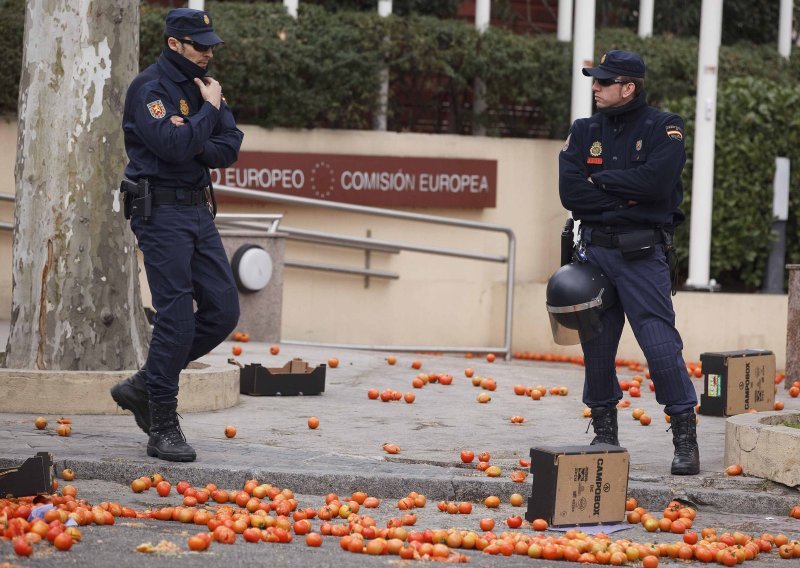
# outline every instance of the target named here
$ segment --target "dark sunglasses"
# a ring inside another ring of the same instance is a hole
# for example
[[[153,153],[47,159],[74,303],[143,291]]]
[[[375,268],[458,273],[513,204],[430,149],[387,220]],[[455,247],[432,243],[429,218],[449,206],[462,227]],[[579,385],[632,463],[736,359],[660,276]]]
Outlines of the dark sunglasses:
[[[215,45],[208,45],[200,43],[190,39],[178,38],[177,37],[173,39],[175,39],[181,43],[191,45],[196,51],[201,52],[206,52],[215,48]]]
[[[594,82],[598,84],[603,87],[607,87],[616,84],[625,84],[631,81],[628,81],[611,78],[604,79],[594,78]]]

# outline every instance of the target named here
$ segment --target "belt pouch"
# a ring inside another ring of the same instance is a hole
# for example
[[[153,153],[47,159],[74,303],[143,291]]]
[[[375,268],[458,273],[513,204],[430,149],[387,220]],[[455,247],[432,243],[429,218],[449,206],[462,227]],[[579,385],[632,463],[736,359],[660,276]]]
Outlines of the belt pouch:
[[[630,261],[646,259],[650,257],[654,254],[656,245],[653,231],[635,231],[637,232],[625,233],[617,235],[620,250],[624,259]]]

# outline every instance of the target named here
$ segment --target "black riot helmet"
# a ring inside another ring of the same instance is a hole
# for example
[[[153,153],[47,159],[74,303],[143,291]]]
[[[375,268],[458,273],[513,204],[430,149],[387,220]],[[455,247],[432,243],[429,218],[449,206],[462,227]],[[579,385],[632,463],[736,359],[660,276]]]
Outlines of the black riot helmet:
[[[572,345],[590,340],[598,336],[602,330],[601,316],[605,310],[614,305],[617,300],[616,290],[602,270],[593,264],[572,262],[558,269],[548,281],[546,292],[546,304],[550,320],[554,341],[560,345]]]

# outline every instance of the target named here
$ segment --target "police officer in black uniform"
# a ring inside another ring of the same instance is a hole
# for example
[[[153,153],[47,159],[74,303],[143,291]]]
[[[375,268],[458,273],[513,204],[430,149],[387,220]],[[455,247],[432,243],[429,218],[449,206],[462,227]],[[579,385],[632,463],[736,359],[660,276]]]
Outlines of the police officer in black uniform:
[[[679,115],[659,111],[647,105],[644,88],[645,64],[639,55],[624,51],[607,51],[597,67],[583,68],[583,74],[593,78],[592,88],[597,111],[592,117],[575,121],[560,154],[560,197],[563,205],[581,224],[581,236],[576,259],[597,265],[617,289],[618,301],[602,314],[602,334],[582,343],[585,365],[584,403],[591,408],[595,437],[592,443],[619,444],[616,405],[623,396],[616,375],[615,359],[626,315],[648,364],[657,399],[671,419],[675,453],[671,473],[690,476],[700,472],[694,408],[698,401],[682,356],[682,341],[675,327],[675,316],[671,300],[672,281],[670,263],[674,258],[671,234],[685,218],[679,209],[683,196],[681,173],[686,161],[683,136],[684,123]]]
[[[215,34],[208,12],[183,8],[170,11],[166,18],[163,50],[157,62],[135,77],[127,92],[123,118],[124,139],[129,160],[122,187],[126,208],[143,257],[156,315],[149,353],[144,369],[112,388],[112,397],[122,408],[132,411],[137,423],[149,436],[147,455],[170,461],[193,461],[197,454],[184,438],[176,414],[179,373],[193,360],[209,352],[229,335],[239,320],[239,306],[236,285],[214,221],[215,207],[209,169],[229,166],[237,160],[243,136],[222,96],[220,84],[206,73],[216,47],[224,42]]]

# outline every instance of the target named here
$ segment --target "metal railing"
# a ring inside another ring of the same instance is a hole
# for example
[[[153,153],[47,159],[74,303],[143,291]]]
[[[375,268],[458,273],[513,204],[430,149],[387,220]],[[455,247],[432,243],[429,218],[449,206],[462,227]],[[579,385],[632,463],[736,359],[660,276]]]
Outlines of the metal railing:
[[[277,232],[281,221],[283,217],[281,214],[266,214],[244,213],[218,213],[215,218],[216,225],[224,227],[229,226],[239,228],[248,228],[273,234]]]
[[[216,222],[223,228],[249,229],[271,233],[281,232],[290,240],[313,243],[321,245],[360,249],[395,254],[405,251],[507,264],[506,285],[506,305],[504,323],[504,341],[502,346],[454,347],[450,346],[376,345],[327,343],[290,340],[281,340],[288,344],[389,351],[426,352],[490,352],[503,355],[510,360],[511,352],[516,240],[513,231],[508,227],[441,216],[391,210],[365,206],[325,201],[224,186],[215,186],[215,191],[222,195],[302,206],[315,207],[360,214],[457,227],[475,230],[502,233],[507,237],[507,255],[478,253],[448,248],[434,247],[366,238],[354,237],[290,227],[280,223],[283,215],[223,213],[217,215]],[[284,265],[293,268],[325,271],[388,279],[398,279],[400,274],[369,268],[347,267],[285,259]],[[0,201],[15,201],[14,195],[0,194]],[[13,224],[0,222],[0,230],[13,230]]]
[[[0,201],[4,201],[15,202],[15,195],[0,193]],[[0,230],[4,230],[13,231],[14,224],[5,222],[0,222]]]
[[[504,341],[502,346],[481,346],[473,347],[349,344],[287,340],[281,339],[282,343],[300,345],[389,351],[426,352],[491,352],[504,355],[506,359],[510,359],[511,353],[516,240],[513,231],[508,227],[454,218],[341,203],[217,185],[214,190],[221,195],[333,210],[417,222],[449,226],[505,234],[507,241],[507,255],[477,253],[461,250],[338,235],[292,228],[282,224],[279,229],[287,235],[287,239],[321,244],[395,253],[406,251],[454,257],[507,264],[506,283],[506,305],[504,323]],[[286,266],[343,272],[373,276],[375,271],[367,269],[347,268],[287,261]],[[395,273],[386,273],[385,278],[399,278]]]

